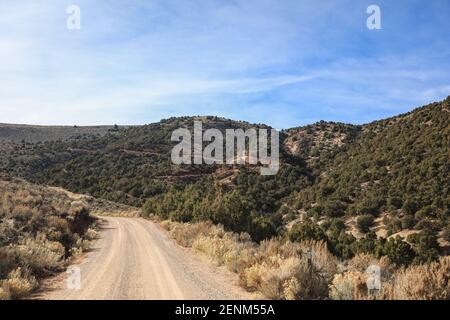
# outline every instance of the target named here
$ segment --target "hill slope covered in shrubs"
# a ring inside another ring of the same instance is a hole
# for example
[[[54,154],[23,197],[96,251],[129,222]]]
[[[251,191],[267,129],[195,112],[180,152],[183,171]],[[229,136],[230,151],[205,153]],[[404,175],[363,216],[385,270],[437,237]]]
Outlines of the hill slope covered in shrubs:
[[[182,222],[210,220],[224,226],[226,230],[249,233],[254,241],[280,236],[296,241],[325,240],[333,254],[342,258],[349,259],[360,253],[369,253],[380,257],[386,255],[400,264],[420,263],[434,260],[448,252],[450,236],[448,179],[449,175],[450,115],[450,97],[444,101],[430,104],[405,114],[359,126],[329,122],[320,122],[312,125],[285,130],[280,133],[280,146],[281,168],[276,176],[260,176],[256,166],[194,165],[173,165],[170,159],[170,151],[175,143],[170,141],[171,132],[181,127],[192,129],[194,120],[201,120],[206,128],[269,128],[264,125],[257,125],[215,117],[190,117],[172,118],[144,126],[128,127],[115,127],[103,135],[88,135],[75,139],[16,144],[0,156],[0,171],[12,176],[20,176],[34,182],[63,187],[71,191],[136,206],[144,206],[144,214],[154,214]]]
[[[26,297],[38,287],[41,280],[57,272],[64,270],[66,263],[70,258],[88,247],[89,241],[95,239],[96,233],[91,227],[95,219],[89,215],[89,206],[81,201],[75,201],[65,194],[46,187],[34,185],[18,179],[11,180],[0,180],[0,299],[16,299]]]

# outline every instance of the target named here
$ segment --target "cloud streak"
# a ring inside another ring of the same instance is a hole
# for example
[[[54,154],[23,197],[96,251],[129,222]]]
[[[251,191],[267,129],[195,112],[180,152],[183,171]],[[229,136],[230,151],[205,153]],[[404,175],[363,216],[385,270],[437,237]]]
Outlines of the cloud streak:
[[[321,119],[357,122],[361,123],[407,110],[415,106],[445,97],[450,86],[449,3],[437,0],[426,5],[421,1],[411,1],[406,5],[381,0],[383,31],[368,31],[365,25],[367,1],[325,1],[319,6],[313,1],[238,0],[232,1],[122,1],[97,1],[79,0],[82,16],[82,30],[70,32],[66,28],[66,7],[73,2],[50,0],[35,1],[29,0],[19,1],[3,0],[0,7],[0,122],[12,122],[48,124],[69,124],[144,123],[175,115],[214,114],[269,124],[281,128]],[[419,11],[423,19],[416,19]]]

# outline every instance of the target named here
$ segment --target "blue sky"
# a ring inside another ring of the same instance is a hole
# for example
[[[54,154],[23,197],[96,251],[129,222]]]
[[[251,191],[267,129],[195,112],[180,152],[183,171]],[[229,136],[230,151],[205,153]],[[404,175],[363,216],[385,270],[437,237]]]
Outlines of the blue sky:
[[[363,0],[314,1],[262,0],[199,1],[89,0],[1,0],[0,5],[0,122],[42,124],[144,124],[172,116],[205,114],[269,124],[277,128],[286,128],[322,120],[363,123],[408,111],[418,106],[443,99],[450,94],[450,0],[367,1]],[[366,26],[367,8],[371,3],[381,7],[382,30],[368,30]],[[71,31],[66,28],[67,6],[75,4],[81,8],[81,30]]]

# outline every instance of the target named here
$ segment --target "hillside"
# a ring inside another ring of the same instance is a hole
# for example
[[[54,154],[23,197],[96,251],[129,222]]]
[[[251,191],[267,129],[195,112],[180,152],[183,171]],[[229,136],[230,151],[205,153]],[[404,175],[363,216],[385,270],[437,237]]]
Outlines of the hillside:
[[[182,127],[192,129],[194,119],[203,121],[204,129],[213,128],[224,130],[228,128],[247,128],[259,126],[216,117],[186,117],[168,119],[154,124],[110,130],[102,136],[98,135],[85,135],[75,139],[48,141],[42,141],[35,143],[15,143],[11,149],[0,157],[2,165],[0,170],[14,176],[20,176],[32,181],[66,188],[72,191],[133,205],[142,205],[145,199],[166,190],[169,184],[184,184],[196,181],[211,174],[225,180],[233,174],[233,170],[224,166],[177,166],[172,164],[170,158],[170,152],[175,143],[170,141],[171,134],[176,129]]]
[[[347,145],[353,143],[356,138],[360,133],[362,126],[340,123],[320,121],[314,124],[301,127],[293,128],[284,131],[284,137],[282,145],[289,154],[299,157],[307,162],[309,166],[318,170],[336,153],[342,148]]]
[[[448,190],[450,145],[450,128],[449,97],[447,100],[422,107],[405,114],[365,125],[353,142],[345,145],[327,159],[321,173],[317,176],[314,184],[304,190],[291,194],[284,204],[280,211],[293,217],[307,217],[317,222],[316,226],[299,222],[292,232],[295,238],[305,237],[305,230],[314,230],[323,237],[327,237],[336,254],[349,257],[366,245],[363,250],[376,251],[373,241],[358,244],[357,238],[374,239],[378,236],[384,238],[394,235],[402,236],[415,250],[419,260],[430,260],[440,252],[439,243],[448,249],[449,231],[449,188]],[[352,230],[351,234],[341,235],[342,230]]]
[[[174,143],[169,140],[172,131],[181,127],[192,129],[193,120],[202,120],[205,128],[269,128],[265,126],[215,117],[192,117],[172,118],[148,125],[109,130],[102,135],[87,135],[73,139],[27,143],[13,143],[13,148],[0,157],[0,171],[9,175],[24,177],[30,181],[63,187],[71,191],[131,205],[144,206],[144,212],[180,221],[196,221],[209,220],[224,225],[227,230],[249,233],[257,241],[276,235],[282,235],[294,240],[325,239],[334,254],[348,259],[361,251],[389,256],[401,263],[432,260],[443,252],[450,234],[448,223],[449,211],[448,166],[449,152],[449,97],[447,100],[422,107],[402,115],[360,126],[322,121],[312,125],[281,131],[281,168],[276,176],[260,176],[254,166],[196,165],[174,166],[170,160],[170,151]],[[390,235],[410,236],[407,243],[386,241]]]
[[[90,207],[86,202],[69,197],[66,193],[42,186],[34,185],[18,179],[0,180],[0,300],[22,298],[28,295],[38,287],[42,279],[60,271],[64,270],[69,259],[89,247],[89,241],[95,238],[96,232],[91,228],[95,220],[90,214]]]
[[[309,210],[332,217],[347,215],[377,215],[384,212],[397,217],[414,216],[419,220],[424,217],[445,221],[448,215],[449,197],[448,181],[450,146],[450,125],[449,98],[445,102],[432,104],[402,115],[363,126],[362,131],[353,142],[343,146],[328,161],[313,186],[294,195],[292,203],[298,209]],[[331,206],[335,210],[327,211]]]
[[[116,126],[42,126],[32,125],[6,124],[0,123],[0,143],[9,142],[14,142],[33,143],[43,141],[51,141],[73,139],[78,139],[84,136],[94,135],[95,136],[101,136],[111,131],[116,130]]]
[[[6,124],[0,123],[0,167],[5,167],[9,161],[8,159],[15,159],[21,155],[20,150],[28,148],[36,144],[53,142],[70,141],[91,138],[97,138],[103,136],[108,133],[117,131],[119,128],[116,126],[87,126],[83,127],[75,126],[41,126],[33,125],[11,124]]]

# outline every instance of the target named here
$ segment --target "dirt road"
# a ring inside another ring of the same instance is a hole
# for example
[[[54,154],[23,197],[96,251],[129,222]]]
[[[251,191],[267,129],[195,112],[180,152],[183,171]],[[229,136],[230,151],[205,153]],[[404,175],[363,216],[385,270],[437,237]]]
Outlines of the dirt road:
[[[49,286],[40,298],[45,299],[247,299],[251,296],[236,285],[236,277],[222,269],[212,267],[192,254],[186,249],[180,247],[167,237],[164,231],[151,222],[140,218],[133,218],[103,217],[103,226],[100,238],[79,265],[81,272],[81,286],[78,290],[68,289],[66,283],[67,275],[62,275]]]

